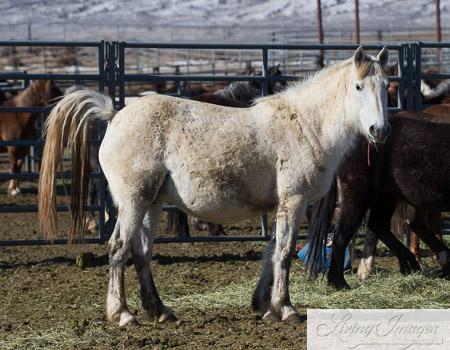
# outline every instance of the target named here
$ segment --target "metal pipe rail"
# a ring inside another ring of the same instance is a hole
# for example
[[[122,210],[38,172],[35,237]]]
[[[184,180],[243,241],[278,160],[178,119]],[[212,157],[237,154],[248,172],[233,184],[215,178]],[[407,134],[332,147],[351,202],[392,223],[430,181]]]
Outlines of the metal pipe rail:
[[[416,78],[415,85],[415,96],[421,96],[421,80],[426,78],[431,79],[450,79],[450,73],[422,73],[422,49],[427,48],[446,48],[450,49],[450,42],[418,42],[415,46],[415,72]],[[420,110],[424,109],[431,106],[426,104],[422,105],[421,98],[416,98],[415,109]]]
[[[213,44],[179,43],[98,42],[72,42],[24,41],[0,41],[0,46],[45,47],[96,47],[98,51],[98,72],[94,74],[29,74],[17,72],[13,73],[0,72],[0,79],[18,79],[22,80],[39,79],[50,79],[68,81],[82,80],[96,82],[101,92],[107,87],[109,96],[114,100],[118,89],[119,107],[124,107],[125,91],[125,82],[140,81],[224,81],[228,82],[241,80],[262,82],[263,90],[263,96],[267,94],[269,81],[298,79],[298,76],[268,76],[268,68],[271,51],[316,51],[325,50],[332,51],[355,50],[360,46],[353,44],[346,45],[330,44]],[[126,60],[130,58],[126,56],[126,50],[141,48],[173,50],[171,49],[200,50],[237,50],[256,51],[260,52],[259,58],[261,62],[262,76],[257,76],[236,75],[238,76],[208,74],[179,75],[169,74],[126,74]],[[432,44],[395,44],[386,46],[397,53],[398,61],[398,75],[387,77],[392,81],[399,81],[399,106],[395,108],[389,108],[390,112],[404,109],[403,95],[406,90],[411,99],[417,85],[413,75],[414,71],[410,69],[415,62],[412,52],[420,52],[421,48]],[[100,233],[98,238],[88,238],[74,242],[95,243],[104,243],[108,234],[113,228],[113,222],[105,223],[105,208],[114,209],[111,202],[107,201],[105,180],[102,173],[91,173],[91,177],[100,178],[101,185],[99,205],[89,206],[86,210],[99,210]],[[200,237],[181,238],[177,237],[163,238],[156,238],[155,242],[197,242],[259,240],[266,240],[270,239],[267,229],[267,216],[262,222],[263,234],[256,236]],[[0,142],[0,146],[10,145],[19,146],[42,145],[44,141],[40,140],[15,140],[17,141]],[[0,119],[2,112],[47,112],[50,108],[35,108],[21,109],[0,107]],[[0,241],[0,245],[24,245],[47,244],[47,240],[15,241]],[[22,179],[38,179],[38,173],[13,175],[7,174],[0,174],[0,180],[13,178]],[[365,50],[381,50],[384,45],[363,45]],[[37,210],[37,206],[24,206],[22,212],[33,212]],[[20,209],[0,207],[0,212],[19,212]],[[60,239],[54,240],[53,244],[66,244],[67,240]],[[165,206],[163,210],[176,210],[175,206]],[[58,206],[58,211],[67,211],[67,206]],[[69,173],[64,173],[57,176],[68,178]],[[99,144],[102,138],[90,141]],[[449,47],[445,44],[439,44],[438,47]],[[306,238],[303,234],[298,238]]]
[[[28,81],[31,80],[43,80],[86,81],[94,81],[98,86],[99,91],[103,91],[108,82],[105,73],[105,50],[106,44],[104,41],[94,42],[75,42],[69,41],[65,42],[49,41],[0,41],[0,47],[79,47],[77,48],[86,47],[97,48],[97,62],[98,72],[95,74],[52,74],[48,73],[36,74],[30,74],[23,72],[0,72],[0,79],[11,80],[11,79]],[[91,173],[91,177],[95,178],[99,178],[100,198],[100,205],[90,206],[86,207],[87,210],[98,211],[100,217],[99,234],[98,238],[86,239],[86,242],[97,243],[102,243],[105,241],[107,234],[104,222],[105,194],[105,181],[102,173]],[[0,107],[0,119],[3,113],[45,113],[50,111],[52,107]],[[13,140],[11,141],[0,141],[0,146],[42,146],[45,140]],[[0,206],[0,213],[6,213],[37,212],[37,206]],[[39,178],[39,173],[24,173],[20,174],[0,174],[0,180],[18,179],[23,180],[34,180]],[[0,240],[0,246],[9,245],[23,245],[28,243],[21,240]],[[68,206],[58,206],[56,211],[68,211]],[[57,178],[70,178],[70,174],[57,174]],[[101,140],[100,138],[96,140],[91,140],[92,143],[100,144]],[[37,244],[44,244],[42,240],[37,241],[33,240],[30,242],[41,242]]]

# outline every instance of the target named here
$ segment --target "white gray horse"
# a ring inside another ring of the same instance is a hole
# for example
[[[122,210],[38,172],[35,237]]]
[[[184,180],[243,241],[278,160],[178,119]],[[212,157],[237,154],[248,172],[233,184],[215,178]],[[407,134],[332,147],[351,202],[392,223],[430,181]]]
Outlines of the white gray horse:
[[[136,322],[135,316],[128,310],[124,286],[125,264],[131,253],[137,271],[144,318],[163,322],[176,319],[172,311],[163,304],[157,293],[150,269],[152,247],[163,203],[170,201],[187,213],[203,220],[221,223],[232,223],[276,210],[276,231],[267,254],[260,281],[253,296],[253,306],[263,319],[299,322],[301,317],[291,303],[288,290],[290,265],[294,254],[296,238],[306,206],[326,193],[341,159],[360,133],[373,143],[384,142],[390,129],[387,119],[387,81],[383,67],[389,58],[386,47],[376,57],[366,55],[360,47],[352,58],[332,65],[305,81],[292,86],[279,94],[257,100],[253,107],[242,109],[220,106],[160,95],[142,97],[116,113],[110,98],[92,91],[78,91],[64,97],[52,111],[46,125],[47,135],[39,186],[39,209],[40,219],[51,238],[56,226],[55,192],[55,172],[62,159],[62,150],[65,138],[74,152],[71,213],[74,217],[71,238],[82,225],[83,208],[88,162],[84,157],[87,146],[89,121],[97,117],[109,122],[100,150],[100,162],[118,210],[117,224],[109,241],[110,275],[107,297],[107,320],[123,325]]]

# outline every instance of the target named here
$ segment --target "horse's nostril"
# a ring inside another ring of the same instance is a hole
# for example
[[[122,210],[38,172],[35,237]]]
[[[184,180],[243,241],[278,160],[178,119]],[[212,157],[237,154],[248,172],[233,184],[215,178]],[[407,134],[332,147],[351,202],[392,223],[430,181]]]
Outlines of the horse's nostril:
[[[376,137],[377,133],[375,127],[372,125],[369,129],[370,134],[375,137]]]

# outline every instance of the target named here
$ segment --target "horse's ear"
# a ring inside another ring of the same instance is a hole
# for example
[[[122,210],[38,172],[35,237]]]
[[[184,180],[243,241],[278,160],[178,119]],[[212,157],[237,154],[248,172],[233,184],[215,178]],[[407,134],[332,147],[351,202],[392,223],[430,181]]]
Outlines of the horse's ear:
[[[389,56],[388,49],[385,45],[379,54],[378,53],[377,60],[382,66],[385,66],[387,64]]]
[[[354,63],[357,67],[358,66],[364,61],[365,57],[365,55],[362,46],[360,46],[356,51],[354,55]]]

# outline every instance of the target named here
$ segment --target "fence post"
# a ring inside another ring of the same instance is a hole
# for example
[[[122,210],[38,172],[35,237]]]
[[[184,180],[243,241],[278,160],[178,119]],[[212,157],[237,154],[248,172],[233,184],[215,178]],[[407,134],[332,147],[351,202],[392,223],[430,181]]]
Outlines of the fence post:
[[[264,47],[262,54],[262,60],[263,58],[262,67],[262,75],[264,79],[262,87],[262,93],[263,97],[268,95],[268,49]],[[262,236],[268,236],[269,232],[268,231],[268,217],[265,213],[262,217],[262,233],[261,231]]]
[[[407,44],[406,47],[406,53],[407,51],[406,58],[407,62],[405,72],[406,70],[406,87],[407,91],[406,102],[406,110],[412,110],[413,108],[413,103],[414,81],[414,52],[413,48],[411,44]]]
[[[268,50],[269,49],[265,48],[263,50],[263,55],[262,60],[263,58],[262,67],[262,75],[264,78],[263,84],[262,87],[262,95],[267,97],[268,93]]]
[[[421,65],[421,47],[420,43],[414,43],[415,53],[415,105],[415,109],[418,110],[422,110],[421,99],[421,70],[422,72]]]
[[[405,106],[404,101],[404,92],[405,90],[404,85],[405,77],[404,58],[404,54],[406,50],[403,44],[401,48],[398,52],[398,75],[400,78],[399,83],[398,81],[399,86],[397,94],[398,102],[397,107],[398,107],[402,110],[404,110]]]
[[[115,99],[116,97],[116,86],[118,83],[118,68],[116,64],[118,56],[118,42],[105,42],[105,49],[106,59],[104,73],[105,80],[108,87],[108,93],[113,101],[114,105],[116,105]],[[105,225],[106,232],[109,237],[113,231],[116,223],[115,214],[115,208],[110,195],[106,193],[106,181],[102,171],[102,180],[104,185],[102,189],[104,201],[104,208],[106,208],[109,216],[108,220]],[[123,90],[119,88],[119,106],[123,103],[124,99]],[[104,210],[99,216],[104,218]]]
[[[105,223],[105,211],[107,204],[108,200],[106,198],[106,181],[100,166],[100,169],[92,169],[92,171],[98,172],[102,173],[99,179],[98,190],[99,203],[100,207],[99,214],[99,235],[100,243],[103,244],[107,238],[111,233],[111,231],[107,229],[107,225]],[[101,41],[99,46],[98,59],[98,66],[100,79],[98,83],[98,90],[103,93],[107,79],[105,72],[105,47],[106,45],[104,41]],[[104,124],[99,121],[98,124],[98,131],[97,140],[101,140],[103,138],[104,130]]]

